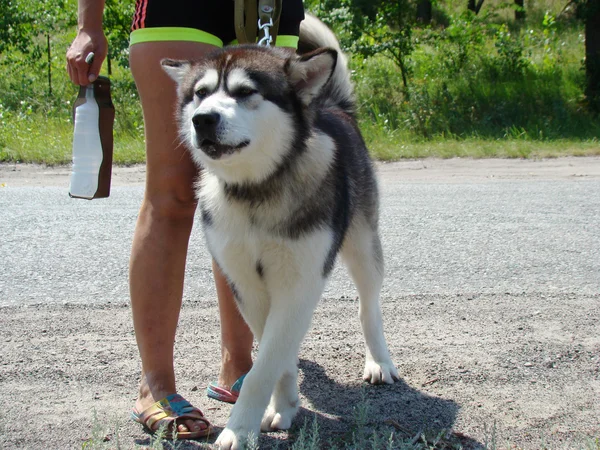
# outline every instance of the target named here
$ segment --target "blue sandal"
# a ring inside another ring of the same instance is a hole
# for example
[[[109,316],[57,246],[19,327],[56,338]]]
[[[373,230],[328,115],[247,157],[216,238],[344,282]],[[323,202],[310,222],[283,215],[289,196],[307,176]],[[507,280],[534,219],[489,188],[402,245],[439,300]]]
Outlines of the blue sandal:
[[[217,381],[210,382],[207,388],[207,397],[215,399],[224,402],[231,403],[235,403],[237,400],[246,374],[244,374],[233,384],[230,390],[224,388],[219,386]]]

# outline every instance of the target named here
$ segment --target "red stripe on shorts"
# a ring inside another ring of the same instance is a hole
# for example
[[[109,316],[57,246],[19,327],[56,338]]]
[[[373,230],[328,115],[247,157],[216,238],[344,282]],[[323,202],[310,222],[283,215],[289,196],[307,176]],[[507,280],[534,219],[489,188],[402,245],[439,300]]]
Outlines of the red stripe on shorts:
[[[145,27],[146,14],[148,2],[150,0],[142,0],[143,6],[142,12],[141,25],[140,27],[143,28]]]
[[[136,30],[141,28],[145,28],[145,23],[148,0],[136,0],[136,6],[132,26],[132,30]]]

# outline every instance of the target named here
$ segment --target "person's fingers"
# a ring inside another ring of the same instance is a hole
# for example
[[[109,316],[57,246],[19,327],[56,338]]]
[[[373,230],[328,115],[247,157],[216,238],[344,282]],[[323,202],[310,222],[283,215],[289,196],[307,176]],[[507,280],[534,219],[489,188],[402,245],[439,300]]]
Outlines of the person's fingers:
[[[94,81],[98,76],[101,68],[102,62],[103,61],[99,58],[94,57],[91,62],[89,66],[88,76],[87,78],[90,83]]]
[[[84,86],[89,84],[95,80],[100,73],[101,67],[107,53],[107,42],[105,37],[102,32],[91,33],[87,32],[81,32],[75,39],[67,51],[66,57],[67,61],[67,70],[70,78],[73,83]]]
[[[85,85],[89,84],[88,75],[89,65],[85,61],[81,51],[71,48],[67,54],[67,68],[69,76],[71,80],[74,84],[81,85]]]
[[[66,69],[70,80],[73,80],[74,76],[73,69],[72,70],[71,66],[67,60]]]
[[[77,84],[81,85],[82,86],[88,85],[90,83],[89,76],[89,66],[84,60],[82,56],[81,59],[78,63],[76,67],[77,71]]]

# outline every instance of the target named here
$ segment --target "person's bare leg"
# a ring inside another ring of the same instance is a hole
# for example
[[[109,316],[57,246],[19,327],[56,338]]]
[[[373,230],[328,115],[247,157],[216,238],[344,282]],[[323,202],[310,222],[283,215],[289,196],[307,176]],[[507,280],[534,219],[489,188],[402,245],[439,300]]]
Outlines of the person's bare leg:
[[[252,366],[251,354],[253,339],[252,333],[239,312],[232,292],[225,278],[222,274],[217,264],[213,262],[213,272],[215,276],[221,323],[221,367],[218,380],[219,385],[228,390],[242,375],[248,373]]]
[[[173,346],[182,298],[184,274],[188,243],[196,207],[193,186],[197,171],[186,150],[179,143],[175,120],[176,95],[174,83],[161,69],[160,60],[164,58],[183,59],[199,59],[215,48],[209,45],[187,42],[151,42],[134,44],[131,48],[130,55],[131,69],[139,91],[143,109],[146,133],[147,169],[146,189],[134,236],[130,266],[130,289],[134,327],[142,364],[142,377],[136,409],[141,412],[157,401],[176,392],[173,362]],[[230,290],[218,271],[215,275],[221,304],[227,309],[228,302],[235,308]],[[235,329],[246,326],[237,313],[230,317],[226,314],[221,326]],[[249,353],[252,340],[250,335],[249,343],[237,341],[238,335],[229,343],[226,348],[232,348],[231,355],[238,355],[237,342]],[[201,421],[187,421],[178,427],[180,431],[203,429],[206,425]]]

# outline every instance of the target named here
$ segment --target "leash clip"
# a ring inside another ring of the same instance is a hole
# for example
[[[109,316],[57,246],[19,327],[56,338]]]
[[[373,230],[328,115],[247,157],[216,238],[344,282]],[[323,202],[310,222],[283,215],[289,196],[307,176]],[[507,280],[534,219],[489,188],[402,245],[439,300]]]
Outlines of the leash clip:
[[[258,45],[263,45],[268,47],[271,46],[273,39],[271,35],[270,36],[269,28],[274,26],[273,25],[273,21],[271,17],[268,23],[261,24],[261,20],[259,18],[258,23],[258,29],[263,31],[264,33],[264,37],[259,40]]]

